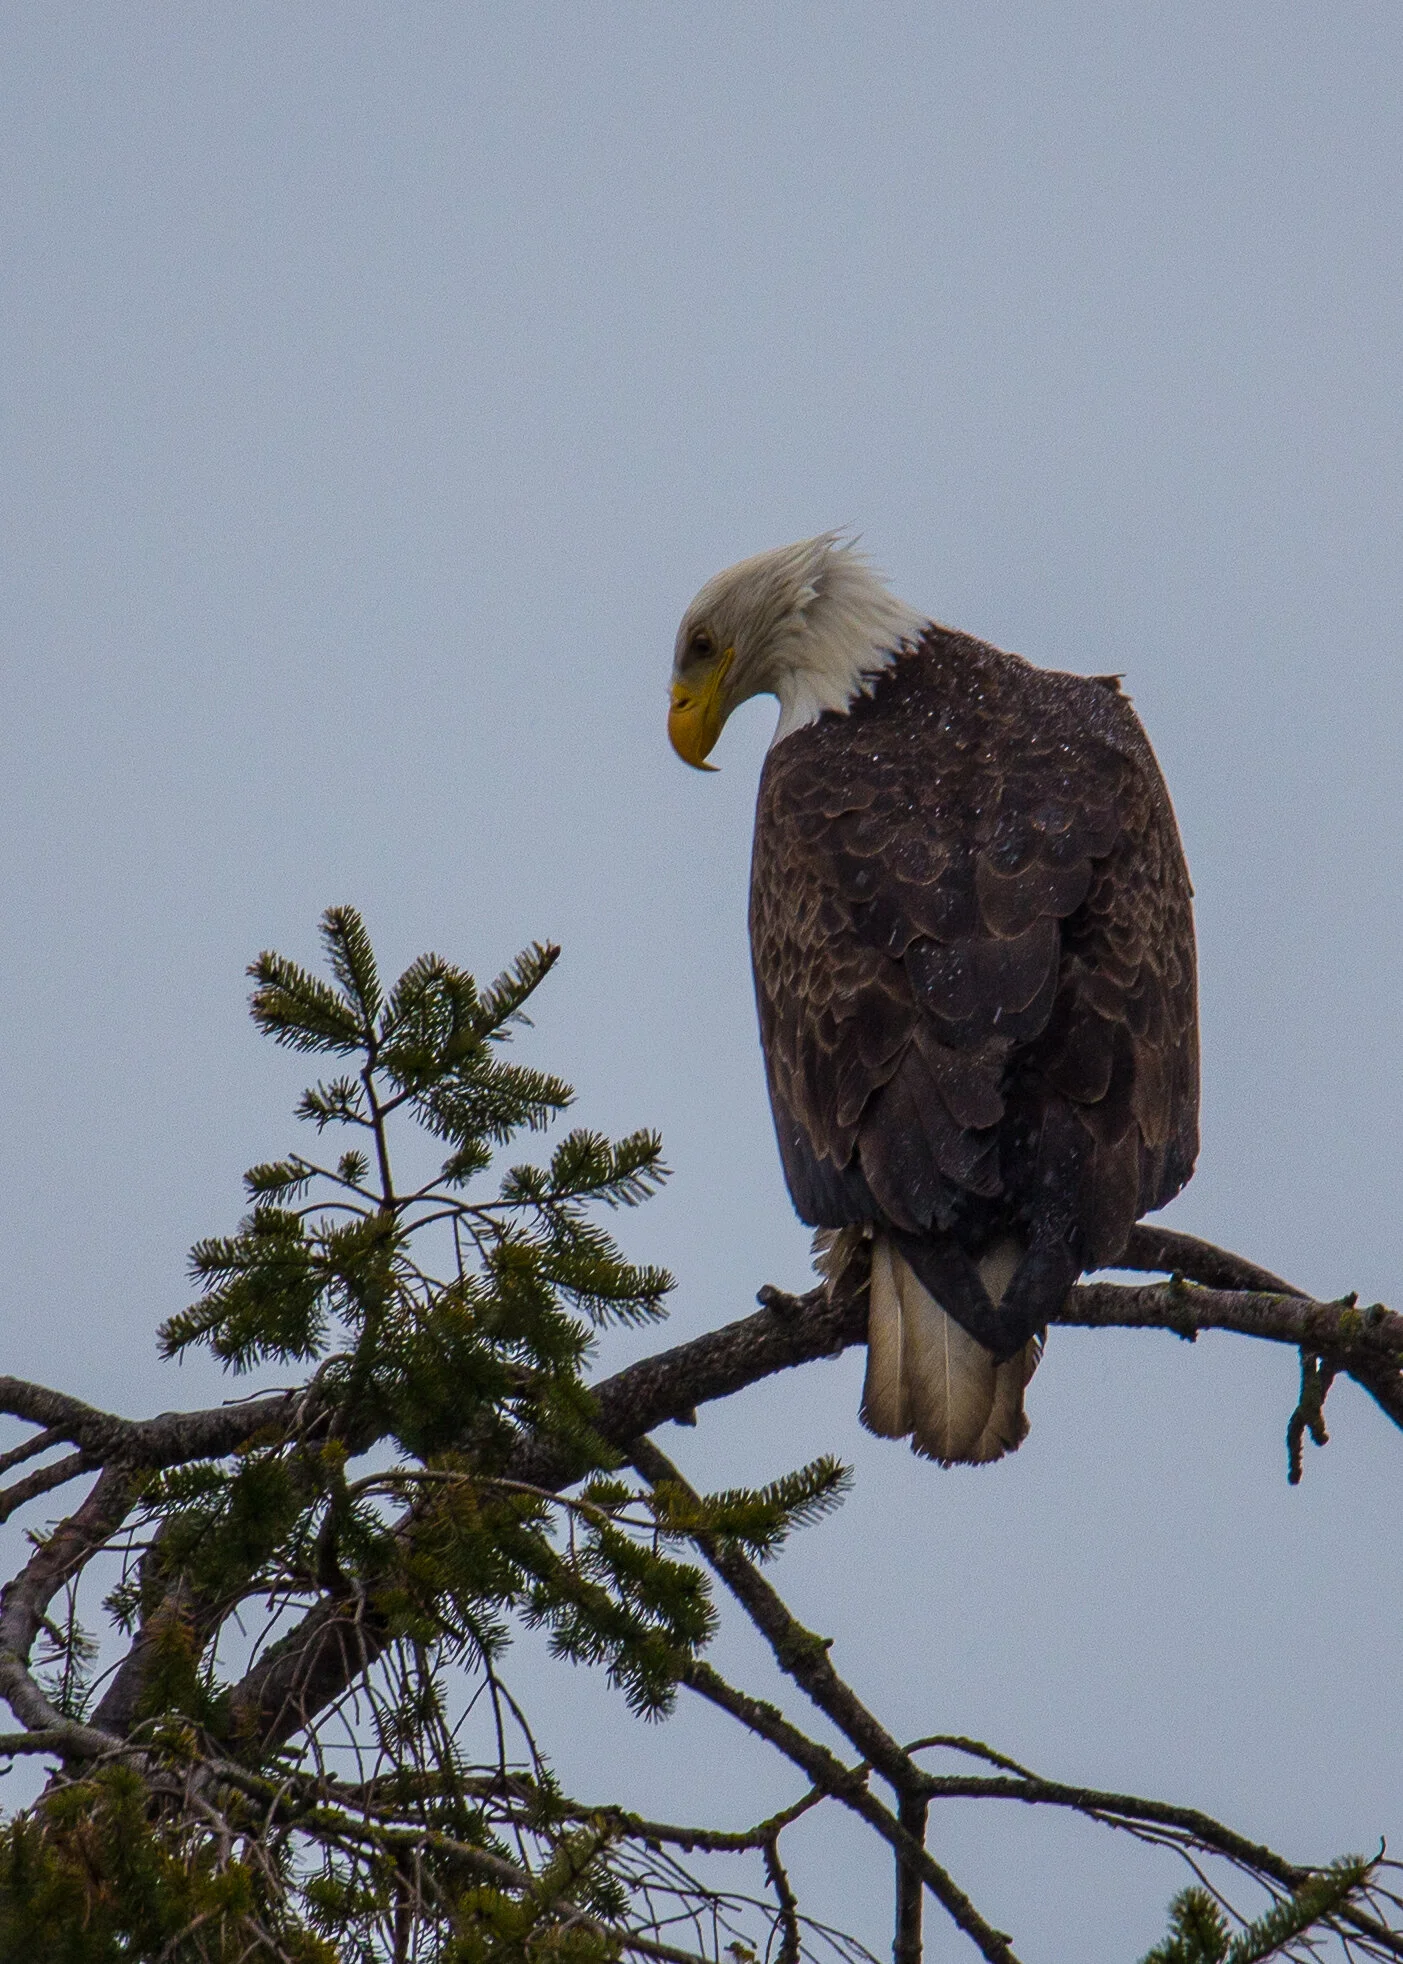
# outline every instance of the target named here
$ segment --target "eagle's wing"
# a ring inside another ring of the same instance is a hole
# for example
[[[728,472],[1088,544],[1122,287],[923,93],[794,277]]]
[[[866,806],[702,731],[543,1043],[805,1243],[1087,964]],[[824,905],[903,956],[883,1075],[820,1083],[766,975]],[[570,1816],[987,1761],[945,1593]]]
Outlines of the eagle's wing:
[[[1032,1207],[1048,1186],[1068,1185],[1089,1262],[1112,1258],[1138,1214],[1169,1199],[1191,1172],[1197,1144],[1197,1050],[1194,948],[1189,884],[1168,795],[1137,718],[1111,685],[1041,670],[966,638],[935,629],[844,717],[827,716],[774,747],[761,782],[752,877],[751,932],[762,1041],[785,1171],[800,1215],[825,1227],[874,1218],[915,1234]]]

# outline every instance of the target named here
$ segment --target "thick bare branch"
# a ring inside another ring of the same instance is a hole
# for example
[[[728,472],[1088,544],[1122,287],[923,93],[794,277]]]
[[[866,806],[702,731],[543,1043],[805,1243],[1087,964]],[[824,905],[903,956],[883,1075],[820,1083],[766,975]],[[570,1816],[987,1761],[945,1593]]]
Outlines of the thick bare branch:
[[[769,1288],[761,1291],[762,1311],[640,1361],[594,1387],[601,1432],[621,1443],[785,1369],[838,1353],[865,1338],[866,1304],[860,1292],[831,1301],[821,1287],[799,1296]],[[1262,1300],[1250,1317],[1220,1310],[1211,1299],[1196,1300],[1190,1317],[1181,1301],[1152,1291],[1121,1303],[1111,1284],[1085,1285],[1075,1291],[1059,1321],[1103,1327],[1224,1328],[1283,1342],[1311,1341],[1360,1363],[1396,1364],[1403,1355],[1403,1318],[1384,1310],[1355,1311],[1350,1303],[1316,1303],[1276,1276],[1243,1258],[1190,1236],[1142,1222],[1134,1229],[1122,1267],[1173,1273],[1213,1290],[1296,1300],[1304,1320],[1270,1312]],[[85,1450],[94,1464],[114,1462],[152,1468],[225,1455],[259,1434],[283,1429],[297,1413],[301,1392],[278,1393],[192,1412],[167,1412],[145,1420],[128,1420],[31,1381],[0,1376],[0,1411],[45,1427],[43,1434],[0,1458],[0,1472],[62,1440]],[[559,1458],[540,1442],[524,1442],[513,1473],[537,1485],[560,1484]]]
[[[13,1464],[62,1440],[81,1448],[93,1465],[121,1461],[131,1467],[154,1468],[221,1456],[240,1448],[259,1433],[284,1428],[296,1412],[301,1393],[280,1393],[192,1412],[167,1412],[145,1420],[132,1420],[108,1413],[50,1388],[12,1377],[0,1377],[0,1412],[43,1426],[44,1434],[5,1456],[4,1464]]]
[[[27,1565],[0,1593],[0,1691],[23,1726],[40,1730],[63,1729],[71,1744],[77,1741],[70,1723],[44,1695],[28,1669],[29,1654],[54,1594],[117,1532],[130,1509],[133,1477],[121,1468],[104,1470],[81,1506],[38,1546]],[[122,1742],[96,1732],[83,1751],[106,1752]]]
[[[65,1435],[58,1429],[51,1428],[40,1432],[18,1446],[0,1455],[0,1476],[5,1473],[50,1449],[53,1445],[63,1442]]]
[[[1236,1254],[1201,1239],[1169,1229],[1157,1223],[1142,1221],[1133,1228],[1119,1266],[1131,1270],[1182,1275],[1209,1288],[1238,1289],[1274,1294],[1297,1295],[1304,1294],[1266,1269]]]
[[[1083,1284],[1074,1289],[1056,1320],[1060,1324],[1095,1328],[1160,1329],[1191,1338],[1207,1330],[1224,1330],[1333,1357],[1343,1366],[1388,1364],[1394,1369],[1403,1350],[1403,1317],[1378,1305],[1361,1310],[1351,1301],[1320,1303],[1299,1295],[1214,1289],[1179,1280],[1142,1286],[1107,1283]]]
[[[594,1387],[598,1432],[625,1453],[639,1437],[669,1419],[687,1421],[699,1405],[734,1393],[785,1369],[837,1354],[866,1337],[866,1300],[861,1289],[831,1296],[819,1287],[800,1297],[767,1288],[761,1311],[629,1366]],[[1091,1327],[1160,1328],[1188,1336],[1217,1327],[1283,1343],[1332,1349],[1356,1345],[1345,1365],[1403,1426],[1403,1391],[1394,1411],[1386,1401],[1403,1349],[1403,1316],[1315,1302],[1281,1284],[1279,1292],[1190,1286],[1173,1281],[1141,1288],[1092,1282],[1074,1289],[1059,1321]],[[310,1610],[299,1627],[270,1649],[234,1692],[234,1706],[248,1735],[282,1743],[347,1687],[340,1668],[357,1670],[380,1654],[389,1635],[370,1604],[359,1598],[341,1605],[329,1599]],[[1173,1265],[1180,1276],[1277,1283],[1266,1271],[1210,1244],[1141,1224],[1125,1256],[1126,1265]],[[545,1489],[559,1489],[578,1476],[580,1468],[553,1443],[524,1437],[506,1470],[511,1477]]]
[[[1142,1224],[1134,1230],[1122,1266],[1170,1271],[1203,1287],[1189,1291],[1176,1281],[1137,1289],[1104,1282],[1076,1287],[1057,1321],[1088,1327],[1162,1328],[1187,1335],[1218,1328],[1328,1353],[1352,1373],[1395,1373],[1403,1356],[1403,1317],[1378,1306],[1361,1310],[1350,1300],[1320,1303],[1248,1261],[1195,1238]],[[822,1287],[797,1296],[767,1287],[761,1311],[635,1363],[594,1387],[600,1433],[622,1446],[668,1420],[686,1421],[698,1406],[728,1396],[777,1372],[830,1356],[866,1339],[866,1304],[861,1290],[831,1299]],[[127,1420],[25,1380],[0,1377],[0,1410],[45,1426],[46,1434],[5,1457],[12,1463],[63,1439],[83,1449],[93,1462],[152,1468],[227,1454],[262,1432],[275,1433],[295,1417],[300,1394],[288,1392],[189,1413],[168,1412],[147,1420]],[[547,1442],[524,1439],[511,1468],[512,1476],[543,1487],[565,1484],[576,1470]]]
[[[0,1522],[7,1520],[11,1514],[31,1500],[68,1483],[94,1467],[94,1461],[81,1450],[47,1466],[36,1469],[0,1492]]]
[[[1141,1224],[1126,1253],[1126,1265],[1175,1266],[1176,1280],[1142,1287],[1090,1282],[1073,1291],[1059,1321],[1090,1327],[1162,1328],[1187,1336],[1218,1328],[1325,1353],[1359,1379],[1395,1421],[1403,1426],[1403,1318],[1384,1310],[1315,1302],[1245,1259],[1197,1240]],[[861,1289],[832,1297],[821,1287],[798,1297],[766,1289],[761,1311],[630,1366],[594,1387],[598,1431],[622,1450],[667,1419],[688,1420],[700,1404],[730,1395],[777,1372],[831,1355],[865,1339],[866,1305]],[[305,1727],[382,1653],[390,1635],[370,1600],[359,1597],[316,1603],[295,1630],[266,1652],[232,1695],[236,1722],[245,1736],[281,1743]],[[15,1380],[0,1380],[0,1407],[58,1428],[56,1436],[83,1438],[115,1448],[123,1462],[148,1466],[225,1452],[264,1429],[287,1423],[294,1409],[292,1393],[192,1414],[167,1414],[149,1421],[123,1421]],[[543,1488],[560,1488],[576,1477],[581,1469],[552,1443],[526,1437],[507,1468],[510,1476]],[[103,1701],[124,1730],[139,1702],[141,1667],[135,1651]]]

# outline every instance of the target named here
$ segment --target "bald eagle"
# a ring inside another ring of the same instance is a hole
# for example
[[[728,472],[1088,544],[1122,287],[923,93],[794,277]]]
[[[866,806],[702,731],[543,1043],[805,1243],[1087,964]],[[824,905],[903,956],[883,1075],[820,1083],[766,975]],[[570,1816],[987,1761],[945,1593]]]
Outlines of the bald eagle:
[[[1140,1214],[1166,1204],[1190,1178],[1197,1152],[1198,1046],[1192,892],[1170,800],[1145,733],[1117,679],[1049,671],[929,620],[898,600],[851,543],[833,532],[746,560],[710,580],[687,609],[677,637],[668,732],[677,754],[702,770],[731,710],[757,693],[777,696],[780,719],[760,778],[749,903],[753,971],[770,1100],[789,1194],[835,1263],[865,1242],[870,1254],[868,1354],[861,1416],[868,1427],[944,1464],[989,1462],[1016,1448],[1028,1431],[1022,1403],[1048,1324],[1080,1273],[1115,1262]]]

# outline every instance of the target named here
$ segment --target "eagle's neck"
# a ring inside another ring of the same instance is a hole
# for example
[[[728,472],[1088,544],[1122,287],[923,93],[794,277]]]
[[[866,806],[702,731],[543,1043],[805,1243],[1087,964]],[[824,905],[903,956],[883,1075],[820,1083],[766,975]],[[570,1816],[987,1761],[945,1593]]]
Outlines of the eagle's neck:
[[[896,597],[877,574],[850,551],[830,553],[812,597],[778,639],[768,686],[779,699],[780,714],[771,747],[828,711],[844,713],[897,658],[903,646],[917,642],[928,624],[923,616]]]

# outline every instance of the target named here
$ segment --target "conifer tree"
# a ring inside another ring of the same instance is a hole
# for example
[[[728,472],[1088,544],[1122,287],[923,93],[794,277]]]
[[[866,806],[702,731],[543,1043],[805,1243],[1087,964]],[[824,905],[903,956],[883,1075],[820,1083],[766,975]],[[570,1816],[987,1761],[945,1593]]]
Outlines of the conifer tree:
[[[0,1957],[32,1963],[525,1964],[525,1960],[860,1958],[863,1946],[808,1919],[788,1877],[782,1837],[816,1806],[846,1807],[893,1851],[898,1964],[916,1964],[929,1896],[987,1959],[1016,1964],[1015,1950],[925,1846],[930,1802],[999,1798],[1072,1810],[1236,1875],[1257,1893],[1239,1916],[1217,1884],[1176,1897],[1169,1933],[1144,1964],[1227,1964],[1312,1955],[1332,1939],[1351,1957],[1403,1958],[1397,1902],[1384,1861],[1294,1864],[1195,1810],[1047,1781],[979,1742],[940,1735],[903,1748],[837,1672],[826,1640],[797,1623],[763,1570],[790,1536],[840,1503],[848,1473],[829,1456],[751,1489],[696,1493],[648,1434],[761,1377],[863,1338],[866,1279],[854,1272],[800,1299],[764,1290],[761,1312],[598,1381],[590,1376],[595,1331],[661,1320],[672,1278],[626,1258],[613,1229],[667,1178],[659,1138],[643,1130],[616,1141],[565,1123],[572,1089],[509,1051],[558,953],[535,945],[487,988],[439,956],[424,956],[386,988],[358,913],[336,907],[322,919],[325,977],[272,953],[252,964],[254,1022],[280,1045],[327,1061],[299,1105],[308,1147],[252,1167],[238,1226],[192,1250],[197,1299],[161,1332],[167,1357],[204,1345],[235,1375],[272,1367],[292,1385],[208,1410],[130,1421],[37,1385],[0,1379],[0,1409],[34,1429],[1,1459],[0,1520],[94,1473],[91,1489],[32,1548],[0,1598],[0,1690],[18,1722],[0,1750],[47,1766],[45,1791],[0,1828]],[[563,1788],[505,1671],[514,1632],[535,1627],[560,1663],[601,1669],[637,1717],[664,1718],[681,1694],[703,1698],[794,1769],[793,1802],[761,1823],[672,1825],[642,1818],[608,1784],[581,1796]],[[1141,1266],[1176,1271],[1155,1289],[1075,1291],[1066,1320],[1172,1327],[1241,1327],[1302,1348],[1302,1400],[1290,1423],[1294,1470],[1305,1430],[1323,1442],[1323,1400],[1335,1371],[1350,1370],[1396,1418],[1403,1416],[1403,1323],[1386,1312],[1312,1303],[1224,1251],[1142,1230]],[[783,1710],[727,1681],[706,1656],[720,1613],[717,1586],[762,1635],[793,1686],[847,1741],[846,1760]],[[730,1881],[736,1856],[751,1859],[752,1885]]]

